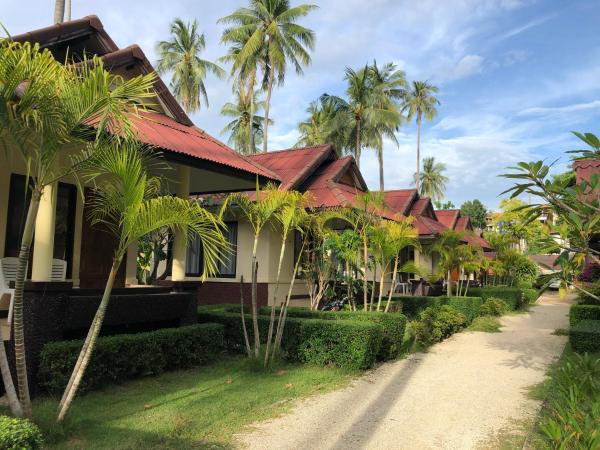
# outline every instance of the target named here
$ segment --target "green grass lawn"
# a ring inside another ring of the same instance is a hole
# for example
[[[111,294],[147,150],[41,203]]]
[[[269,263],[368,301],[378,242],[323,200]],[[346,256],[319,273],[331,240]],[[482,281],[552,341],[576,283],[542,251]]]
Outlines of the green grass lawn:
[[[294,399],[312,394],[323,392],[346,385],[353,374],[331,367],[284,365],[267,372],[253,368],[248,361],[241,359],[229,359],[204,368],[168,373],[90,393],[77,398],[65,423],[59,427],[55,422],[57,399],[41,399],[35,401],[35,421],[42,427],[49,449],[179,449],[232,448],[235,434],[253,422],[277,416],[287,410]]]

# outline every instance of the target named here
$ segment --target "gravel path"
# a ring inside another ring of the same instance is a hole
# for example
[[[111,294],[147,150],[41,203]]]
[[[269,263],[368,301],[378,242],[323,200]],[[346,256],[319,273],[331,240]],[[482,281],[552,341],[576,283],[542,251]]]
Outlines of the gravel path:
[[[528,387],[543,381],[547,366],[559,357],[566,342],[566,337],[551,334],[558,328],[567,328],[569,302],[551,294],[542,297],[529,313],[502,317],[502,333],[462,332],[433,347],[426,353],[415,354],[404,360],[385,364],[362,377],[345,389],[300,401],[290,413],[274,420],[257,424],[251,433],[238,436],[242,445],[254,449],[466,449],[492,446],[489,439],[497,433],[515,431],[515,424],[536,415],[539,403],[527,397]]]

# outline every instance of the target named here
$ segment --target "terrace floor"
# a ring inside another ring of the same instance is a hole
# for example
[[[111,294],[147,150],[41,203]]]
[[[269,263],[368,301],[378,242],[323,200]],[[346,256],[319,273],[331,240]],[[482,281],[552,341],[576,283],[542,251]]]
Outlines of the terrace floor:
[[[290,413],[274,420],[257,424],[253,432],[238,437],[243,444],[252,449],[393,449],[451,449],[496,448],[506,436],[523,434],[523,424],[532,422],[541,404],[529,394],[531,387],[543,381],[548,366],[560,356],[567,341],[567,337],[554,334],[555,330],[568,328],[569,300],[560,300],[556,294],[544,295],[527,313],[503,316],[501,333],[465,332],[456,334],[447,340],[434,346],[426,353],[419,353],[397,362],[385,364],[362,377],[348,388],[300,401]]]

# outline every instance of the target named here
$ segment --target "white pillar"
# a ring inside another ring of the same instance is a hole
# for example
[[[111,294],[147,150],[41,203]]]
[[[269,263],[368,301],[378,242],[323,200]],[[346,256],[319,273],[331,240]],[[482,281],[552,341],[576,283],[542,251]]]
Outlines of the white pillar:
[[[33,245],[32,280],[42,282],[51,281],[52,261],[53,257],[55,226],[57,183],[45,187],[41,198],[35,226],[35,233]]]
[[[185,279],[186,269],[186,258],[187,242],[185,234],[182,232],[176,232],[174,235],[172,255],[173,259],[171,279],[174,281],[180,281]],[[189,199],[190,173],[190,168],[187,166],[178,166],[178,172],[177,183],[175,195],[181,198]]]
[[[138,285],[137,274],[137,265],[138,247],[138,243],[139,242],[135,241],[128,247],[126,257],[126,276],[125,285]]]

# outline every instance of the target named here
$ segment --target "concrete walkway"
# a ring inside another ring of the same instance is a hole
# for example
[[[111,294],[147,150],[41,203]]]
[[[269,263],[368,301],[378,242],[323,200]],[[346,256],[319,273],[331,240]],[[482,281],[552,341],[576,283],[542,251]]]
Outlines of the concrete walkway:
[[[567,328],[569,302],[551,294],[543,297],[528,313],[502,317],[502,333],[462,332],[433,347],[427,353],[415,354],[404,360],[386,364],[370,372],[345,389],[300,401],[291,413],[268,422],[258,424],[253,432],[238,437],[243,446],[254,449],[453,449],[493,448],[490,439],[498,433],[517,431],[515,424],[534,417],[540,404],[527,397],[528,388],[544,380],[546,368],[561,355],[567,337],[552,334],[557,328]]]

